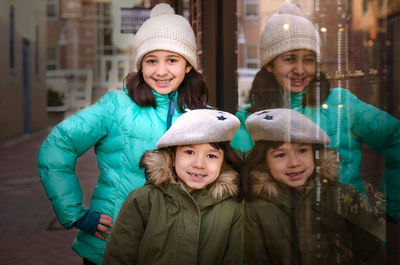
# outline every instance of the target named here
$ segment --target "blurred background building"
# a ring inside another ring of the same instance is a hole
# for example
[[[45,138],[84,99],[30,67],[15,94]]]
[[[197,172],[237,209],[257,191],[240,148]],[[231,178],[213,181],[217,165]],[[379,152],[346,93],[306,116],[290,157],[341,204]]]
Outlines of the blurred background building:
[[[34,132],[55,124],[67,116],[99,99],[108,90],[121,89],[126,76],[132,69],[132,42],[135,30],[148,17],[151,7],[160,2],[170,3],[178,13],[184,15],[191,23],[197,35],[199,69],[203,72],[210,89],[211,103],[226,110],[234,112],[248,101],[247,95],[253,78],[259,68],[258,53],[259,37],[268,18],[277,12],[284,0],[239,0],[235,1],[187,0],[35,0],[27,2],[22,0],[2,0],[1,5],[1,28],[5,34],[1,45],[1,89],[2,93],[0,119],[0,142]],[[338,85],[348,88],[364,100],[400,118],[400,95],[396,88],[399,84],[399,48],[400,0],[339,0],[335,1],[319,0],[293,0],[301,9],[304,15],[315,23],[321,36],[321,70],[328,73],[333,87]]]
[[[47,43],[46,39],[47,33],[46,6],[46,1],[42,0],[34,0],[32,1],[0,1],[0,30],[3,36],[0,45],[0,63],[1,67],[0,76],[1,80],[0,85],[0,142],[34,132],[47,127],[47,95],[45,79],[46,73],[46,49]]]

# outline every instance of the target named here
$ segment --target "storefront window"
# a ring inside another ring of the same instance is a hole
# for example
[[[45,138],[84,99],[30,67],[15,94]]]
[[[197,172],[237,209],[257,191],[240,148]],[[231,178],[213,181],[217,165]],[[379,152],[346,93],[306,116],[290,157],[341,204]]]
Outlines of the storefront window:
[[[293,5],[288,5],[287,1],[257,0],[258,17],[251,20],[244,19],[249,15],[247,7],[250,1],[237,0],[238,18],[238,78],[239,104],[243,115],[249,115],[257,110],[275,108],[292,108],[305,115],[326,132],[330,139],[329,147],[336,149],[339,166],[337,173],[338,183],[357,192],[348,199],[361,198],[362,205],[358,214],[364,210],[376,221],[375,226],[379,235],[359,223],[348,221],[360,231],[365,232],[366,240],[374,238],[387,246],[382,253],[372,251],[370,256],[378,264],[385,264],[383,252],[398,249],[399,245],[393,236],[393,218],[399,218],[400,186],[397,178],[400,167],[398,159],[388,153],[400,151],[399,119],[400,115],[400,94],[397,89],[400,85],[399,73],[400,65],[400,8],[392,1],[350,0],[326,1],[315,0],[307,1],[291,1]],[[316,244],[315,256],[326,260],[328,251],[321,246],[330,244],[332,239],[319,243],[330,231],[319,232],[313,217],[324,223],[323,213],[315,214],[321,202],[310,201],[308,206],[300,203],[305,193],[297,189],[293,206],[280,200],[273,201],[281,211],[286,206],[294,207],[296,216],[287,227],[280,227],[285,235],[292,235],[295,247],[288,252],[278,251],[273,254],[291,253],[295,259],[301,259],[303,264],[313,264],[315,260],[304,253],[301,245]],[[367,256],[366,248],[360,252],[353,248],[348,249],[353,257],[362,260]],[[342,250],[331,257],[337,259],[338,264],[346,264],[346,255]],[[338,202],[324,201],[330,205],[339,207],[344,195],[336,190]],[[277,237],[263,246],[271,244],[271,252],[281,242]],[[355,213],[354,209],[344,214],[340,208],[328,210],[341,215]],[[324,191],[310,188],[319,199]],[[323,175],[315,184],[323,189]],[[282,256],[278,260],[283,263],[290,258]],[[257,46],[257,63],[253,63],[255,52]],[[337,241],[343,235],[336,231]],[[316,34],[307,37],[307,30]],[[302,206],[308,209],[301,213]],[[288,68],[279,68],[284,64]]]

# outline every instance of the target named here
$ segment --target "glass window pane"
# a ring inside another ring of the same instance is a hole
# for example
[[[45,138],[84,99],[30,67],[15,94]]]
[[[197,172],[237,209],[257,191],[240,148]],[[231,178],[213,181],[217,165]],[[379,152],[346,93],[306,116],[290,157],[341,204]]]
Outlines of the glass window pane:
[[[400,232],[392,223],[400,215],[400,187],[396,171],[400,164],[390,152],[400,153],[400,93],[398,89],[400,85],[400,7],[392,1],[351,0],[327,1],[316,0],[308,1],[294,1],[290,7],[285,0],[261,0],[256,2],[243,0],[237,0],[238,42],[238,75],[239,107],[243,115],[249,115],[258,110],[277,108],[291,108],[307,116],[330,137],[330,147],[337,151],[336,161],[339,167],[334,173],[338,181],[333,181],[342,191],[335,190],[332,198],[323,197],[324,177],[320,167],[291,194],[291,186],[281,180],[269,170],[268,177],[280,184],[276,201],[269,194],[258,195],[275,206],[280,218],[287,217],[287,226],[278,224],[272,229],[267,224],[271,224],[274,211],[269,211],[270,216],[252,216],[260,221],[257,225],[270,230],[266,231],[264,246],[271,246],[275,250],[284,244],[291,245],[297,259],[303,257],[302,247],[320,246],[309,256],[299,263],[306,264],[323,264],[333,260],[340,260],[344,265],[353,258],[364,260],[369,254],[375,264],[383,264],[396,258],[390,253],[385,259],[383,252],[394,253],[400,246],[393,235]],[[347,214],[360,217],[363,213],[372,226],[368,228],[358,221],[344,226],[352,236],[364,236],[365,242],[354,242],[352,246],[347,245],[353,256],[331,253],[321,246],[346,245],[342,238],[347,237],[335,230],[343,222],[347,222]],[[330,219],[316,209],[324,203],[331,205],[330,212],[338,217],[331,232],[337,236],[337,241],[328,238],[329,231],[318,232],[321,222],[330,223]],[[291,263],[286,258],[290,256],[284,251],[273,251],[272,263]],[[237,147],[249,152],[254,144],[246,137],[237,140]],[[283,204],[289,207],[293,201],[282,198],[293,198],[296,211],[293,216],[284,210]],[[281,237],[272,238],[277,230],[287,234],[288,243]],[[272,168],[264,159],[258,164],[249,164],[259,169],[261,163],[265,163],[264,168]],[[248,231],[247,240],[263,231]],[[294,127],[285,126],[287,133],[298,133]],[[260,257],[266,253],[253,253],[252,257]],[[352,204],[355,198],[361,203],[356,206]],[[257,249],[254,241],[249,243],[253,249]],[[290,222],[294,222],[298,227],[290,227]],[[352,206],[343,212],[346,204]],[[377,241],[384,244],[374,245]],[[254,214],[258,208],[252,208]],[[308,194],[304,191],[310,191],[313,195]],[[267,212],[267,207],[260,212]],[[362,247],[361,252],[356,246]]]

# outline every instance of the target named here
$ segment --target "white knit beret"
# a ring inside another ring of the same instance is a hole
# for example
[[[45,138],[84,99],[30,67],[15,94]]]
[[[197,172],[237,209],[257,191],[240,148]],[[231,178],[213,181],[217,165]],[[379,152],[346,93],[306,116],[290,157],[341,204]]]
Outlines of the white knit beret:
[[[262,140],[271,141],[295,142],[302,143],[330,145],[330,140],[328,136],[320,127],[298,111],[290,109],[277,108],[275,109],[269,109],[256,112],[249,116],[246,121],[246,126],[250,133],[254,142]]]
[[[164,135],[159,140],[156,145],[159,148],[171,146],[206,143],[231,141],[235,133],[240,126],[240,122],[237,117],[227,112],[217,110],[205,109],[198,109],[194,110],[189,110],[176,119],[176,120]]]
[[[133,47],[134,49],[135,62],[137,70],[141,69],[142,60],[144,55],[152,51],[161,50],[171,51],[179,54],[185,58],[195,69],[197,65],[196,44],[195,35],[192,28],[187,19],[182,16],[176,14],[170,5],[163,3],[159,3],[151,10],[150,17],[141,26],[135,35]]]
[[[320,52],[319,51],[320,40],[318,32],[315,28],[311,21],[302,16],[302,12],[297,5],[290,3],[284,3],[278,11],[278,13],[269,18],[263,30],[260,40],[259,48],[260,50],[260,67],[264,67],[276,57],[281,54],[292,50],[301,49],[307,49],[313,51],[319,56]]]

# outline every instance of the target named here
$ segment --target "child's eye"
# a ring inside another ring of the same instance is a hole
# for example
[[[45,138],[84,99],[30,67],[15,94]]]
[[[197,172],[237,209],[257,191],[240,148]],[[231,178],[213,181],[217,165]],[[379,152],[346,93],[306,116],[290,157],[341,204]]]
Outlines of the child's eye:
[[[311,64],[315,63],[315,58],[311,57],[309,58],[304,59],[304,63],[307,64]]]
[[[285,153],[279,153],[274,156],[276,158],[281,158],[285,157]]]
[[[156,60],[153,59],[149,59],[145,61],[147,62],[145,63],[152,64],[156,63]]]
[[[194,154],[194,151],[192,150],[186,150],[183,152],[189,155],[190,155]]]
[[[284,61],[290,63],[291,63],[295,62],[295,58],[291,57],[288,57],[284,58]]]
[[[208,157],[211,158],[217,158],[217,156],[213,154],[209,154]]]
[[[172,58],[168,60],[170,63],[173,63],[178,61],[176,59],[172,59]]]
[[[308,152],[309,149],[307,148],[300,148],[299,151],[299,153],[304,153]]]

